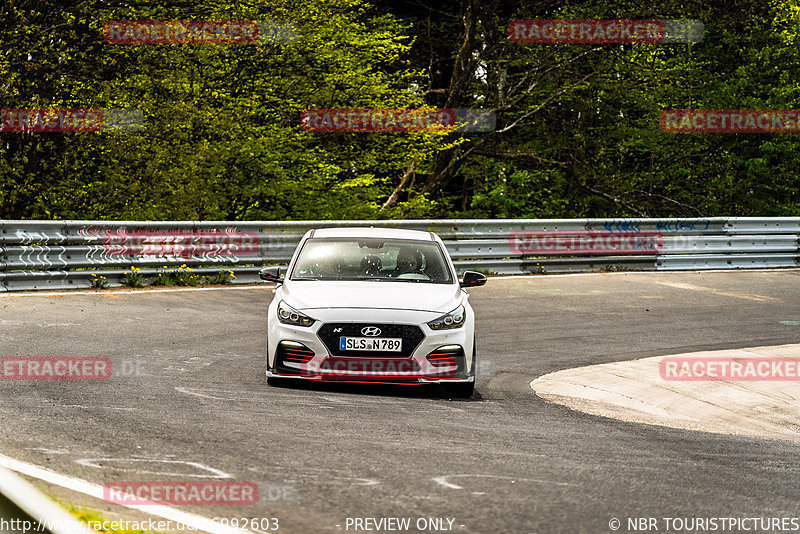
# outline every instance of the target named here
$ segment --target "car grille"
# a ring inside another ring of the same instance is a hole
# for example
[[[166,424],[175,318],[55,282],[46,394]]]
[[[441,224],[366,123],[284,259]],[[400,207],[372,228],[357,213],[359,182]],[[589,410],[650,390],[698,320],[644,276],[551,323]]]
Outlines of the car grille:
[[[370,337],[362,335],[361,330],[366,327],[378,327],[381,331],[380,335],[373,337],[386,338],[402,338],[401,352],[380,352],[380,358],[406,358],[411,355],[416,348],[421,343],[425,336],[421,328],[417,325],[362,323],[329,323],[323,325],[318,332],[318,336],[327,348],[330,354],[334,356],[345,356],[369,358],[376,358],[376,353],[368,351],[340,350],[339,343],[339,338],[343,336],[352,337]]]

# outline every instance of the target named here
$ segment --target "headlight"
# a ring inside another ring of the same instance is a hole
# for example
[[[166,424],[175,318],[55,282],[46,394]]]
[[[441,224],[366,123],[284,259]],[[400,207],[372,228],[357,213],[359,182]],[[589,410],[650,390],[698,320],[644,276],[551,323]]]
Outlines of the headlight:
[[[278,306],[277,312],[279,321],[282,323],[297,326],[308,327],[314,324],[315,320],[292,308],[282,301],[281,301]]]
[[[461,305],[459,307],[452,311],[426,324],[433,330],[442,330],[459,328],[463,326],[466,320],[465,306]]]

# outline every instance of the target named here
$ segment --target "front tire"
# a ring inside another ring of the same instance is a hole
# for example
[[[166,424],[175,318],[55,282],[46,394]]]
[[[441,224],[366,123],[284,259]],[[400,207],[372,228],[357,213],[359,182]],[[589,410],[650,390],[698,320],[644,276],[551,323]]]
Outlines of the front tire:
[[[271,376],[267,376],[267,384],[272,387],[281,387],[285,386],[285,381],[280,378]],[[267,344],[267,372],[273,371],[269,364],[269,344]]]
[[[464,382],[449,384],[445,386],[445,391],[450,398],[470,398],[474,393],[476,378],[476,350],[475,343],[473,340],[473,350],[470,375],[473,379],[473,382]]]
[[[283,379],[276,377],[267,377],[267,384],[272,387],[285,387],[286,383],[285,379]]]

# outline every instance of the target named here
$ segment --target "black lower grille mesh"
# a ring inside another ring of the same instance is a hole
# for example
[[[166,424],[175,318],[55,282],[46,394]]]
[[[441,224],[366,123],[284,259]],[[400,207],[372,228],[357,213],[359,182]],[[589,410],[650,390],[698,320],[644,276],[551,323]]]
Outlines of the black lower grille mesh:
[[[391,358],[404,358],[410,356],[424,338],[424,333],[420,327],[415,325],[366,323],[329,323],[322,326],[318,332],[318,336],[325,345],[332,356],[344,356],[367,357],[376,355],[375,351],[340,350],[340,337],[364,337],[397,338],[402,339],[401,352],[380,352],[380,357]],[[367,327],[376,327],[381,330],[378,336],[365,336],[361,330]]]

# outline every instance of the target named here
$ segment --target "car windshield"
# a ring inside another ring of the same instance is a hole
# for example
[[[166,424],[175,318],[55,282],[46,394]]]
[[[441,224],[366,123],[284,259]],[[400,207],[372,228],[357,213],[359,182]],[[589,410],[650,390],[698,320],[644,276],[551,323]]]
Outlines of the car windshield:
[[[313,238],[306,241],[301,251],[291,274],[291,280],[373,280],[399,282],[452,283],[453,278],[440,246],[436,242],[416,240],[361,238]]]

